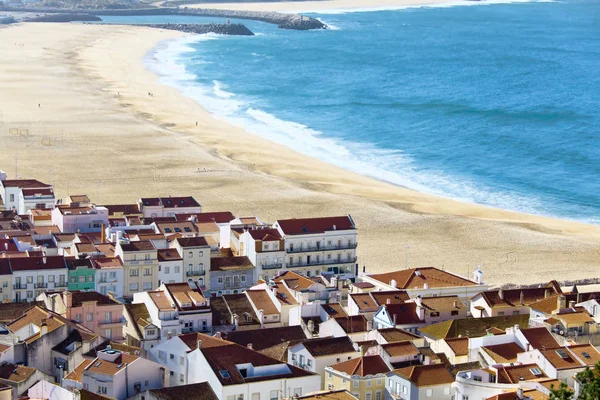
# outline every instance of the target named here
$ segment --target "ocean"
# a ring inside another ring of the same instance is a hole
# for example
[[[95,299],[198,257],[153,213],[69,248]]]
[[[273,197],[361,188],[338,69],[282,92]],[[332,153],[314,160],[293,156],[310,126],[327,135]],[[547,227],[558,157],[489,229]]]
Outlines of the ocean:
[[[161,75],[163,82],[176,87],[217,116],[251,132],[337,166],[398,185],[441,196],[516,211],[600,224],[600,0],[532,1],[491,1],[473,2],[461,1],[433,7],[413,7],[365,12],[332,11],[314,15],[332,28],[324,31],[286,31],[262,22],[241,21],[258,35],[251,37],[204,35],[159,44],[145,59],[149,68]],[[157,17],[106,17],[107,22],[224,22],[208,18],[161,16]]]

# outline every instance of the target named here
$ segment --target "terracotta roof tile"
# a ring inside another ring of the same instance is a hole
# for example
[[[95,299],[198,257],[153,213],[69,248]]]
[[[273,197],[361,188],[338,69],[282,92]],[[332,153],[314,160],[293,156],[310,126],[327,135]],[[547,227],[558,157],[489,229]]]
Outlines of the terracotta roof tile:
[[[357,376],[365,377],[371,375],[384,374],[390,371],[390,369],[380,355],[372,355],[370,356],[366,356],[353,359],[332,365],[331,368],[335,370],[346,374],[350,376],[359,375]]]
[[[457,338],[444,339],[448,345],[452,350],[456,356],[463,356],[468,355],[468,351],[469,339],[465,337]]]
[[[527,340],[533,349],[544,349],[560,347],[558,343],[547,329],[543,327],[534,327],[532,328],[527,328],[521,329],[521,332]]]
[[[65,379],[81,382],[82,380],[82,374],[85,368],[86,368],[91,364],[93,360],[84,359],[75,369],[64,378]]]
[[[412,356],[420,354],[420,353],[416,346],[410,341],[404,342],[398,342],[385,344],[381,345],[382,349],[388,353],[392,357],[401,357]]]
[[[370,275],[368,276],[387,285],[391,285],[391,281],[395,280],[397,289],[404,289],[423,288],[426,283],[429,288],[451,287],[462,286],[474,286],[478,285],[474,282],[454,274],[439,269],[434,267],[424,267],[420,268],[415,268],[380,274]]]
[[[454,382],[454,378],[447,369],[444,364],[433,364],[431,365],[413,366],[394,370],[395,373],[406,378],[416,386],[421,387],[441,385],[448,385]]]
[[[312,218],[299,219],[277,220],[276,222],[281,228],[285,235],[298,235],[318,233],[323,233],[327,231],[342,230],[351,230],[356,229],[353,220],[348,216],[340,216],[336,217]]]
[[[406,291],[380,291],[376,292],[369,292],[375,301],[379,305],[384,305],[388,303],[393,304],[400,304],[410,300],[410,297]]]
[[[12,382],[22,382],[26,380],[33,374],[36,372],[35,368],[10,363],[5,361],[0,366],[0,378]]]
[[[201,383],[182,385],[150,390],[154,398],[158,400],[218,400],[218,396],[214,392],[208,382],[203,382]]]
[[[307,395],[298,397],[298,399],[307,400],[357,400],[358,398],[354,396],[345,390],[338,390],[336,391],[325,391],[317,392]]]
[[[223,339],[236,343],[242,346],[252,345],[253,350],[258,351],[280,344],[283,342],[302,340],[307,340],[306,336],[302,328],[298,325],[296,326],[292,326],[260,329],[244,330],[228,332],[223,332]]]
[[[537,364],[522,364],[524,365],[506,366],[498,366],[497,377],[497,383],[512,384],[516,384],[523,380],[527,381],[530,380],[534,380],[547,377]],[[534,375],[534,371],[540,373]]]
[[[349,296],[354,302],[357,306],[360,312],[375,312],[380,307],[373,299],[370,294],[366,293],[360,293],[358,294],[350,294]]]
[[[280,314],[280,312],[265,289],[259,290],[248,290],[245,292],[254,306],[256,310],[263,310],[265,315],[271,315]]]
[[[508,343],[486,346],[481,348],[488,353],[496,363],[500,363],[504,364],[509,363],[513,363],[517,361],[517,355],[526,351],[520,347],[520,346],[513,342]]]
[[[309,339],[303,342],[304,347],[308,350],[309,353],[315,357],[325,356],[344,353],[357,353],[351,340],[346,336],[336,338],[321,338]]]

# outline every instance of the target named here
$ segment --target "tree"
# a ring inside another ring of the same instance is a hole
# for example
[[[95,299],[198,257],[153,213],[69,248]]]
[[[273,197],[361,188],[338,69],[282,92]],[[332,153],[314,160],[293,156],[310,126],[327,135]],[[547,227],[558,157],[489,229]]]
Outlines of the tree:
[[[573,400],[574,398],[574,393],[566,384],[561,382],[559,388],[555,389],[553,384],[551,387],[549,400]]]

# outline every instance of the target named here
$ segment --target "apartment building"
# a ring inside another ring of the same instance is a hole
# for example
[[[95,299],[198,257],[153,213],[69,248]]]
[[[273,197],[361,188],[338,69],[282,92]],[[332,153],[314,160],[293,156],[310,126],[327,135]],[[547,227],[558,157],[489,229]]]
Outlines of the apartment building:
[[[10,258],[9,261],[12,272],[13,288],[13,301],[17,302],[24,301],[34,301],[39,294],[48,290],[63,290],[68,287],[68,283],[67,279],[68,271],[65,259],[61,256],[38,256],[34,257]]]
[[[224,294],[235,294],[240,293],[253,286],[255,279],[255,267],[246,256],[224,256],[222,257],[212,258],[210,262],[210,280],[207,289],[213,296],[220,296]]]
[[[355,358],[360,357],[360,353],[347,336],[340,337],[325,337],[305,340],[289,347],[287,359],[293,365],[298,367],[318,374],[322,376],[327,366],[328,366]]]
[[[183,259],[176,248],[169,248],[165,249],[159,249],[157,254],[158,262],[158,284],[169,283],[183,282],[187,280],[187,277],[184,278]]]
[[[147,351],[160,343],[161,339],[161,335],[160,328],[152,323],[152,319],[148,310],[144,303],[140,303],[136,304],[124,304],[125,310],[124,315],[126,320],[126,324],[123,330],[126,342],[129,346],[135,346],[140,348],[144,351]]]
[[[243,256],[247,256],[252,264],[256,267],[257,278],[267,281],[277,275],[279,271],[285,268],[286,254],[284,240],[280,233],[277,229],[265,227],[259,227],[250,229],[236,228],[232,228],[231,249],[234,255]]]
[[[93,205],[75,206],[59,205],[52,210],[52,223],[58,227],[62,233],[87,232],[100,232],[103,225],[108,227],[108,211],[105,207]]]
[[[348,215],[336,217],[277,220],[273,225],[284,239],[286,254],[286,268],[298,271],[308,277],[329,274],[340,275],[341,278],[353,278],[356,274],[356,262],[357,230],[352,217]]]
[[[116,298],[120,298],[124,297],[125,279],[123,264],[120,258],[116,257],[100,257],[91,260],[95,270],[95,291],[104,295],[108,295],[110,292]]]
[[[181,237],[172,242],[171,247],[177,250],[182,257],[183,261],[183,272],[184,280],[192,280],[198,283],[202,287],[206,287],[207,290],[210,290],[209,281],[207,278],[207,272],[211,265],[211,248],[207,241],[204,237]]]
[[[201,205],[191,196],[183,197],[172,197],[143,198],[139,199],[137,203],[139,209],[145,218],[152,218],[173,217],[178,214],[188,214],[201,213],[202,211]]]
[[[152,290],[158,286],[158,260],[157,251],[151,241],[139,241],[137,242],[119,242],[115,249],[115,254],[121,261],[123,265],[124,277],[124,298],[132,298],[136,292]]]
[[[4,206],[6,210],[14,210],[18,214],[25,214],[32,209],[50,209],[54,207],[56,201],[52,185],[46,184],[33,179],[18,179],[12,180],[6,179],[6,175],[0,175],[0,191],[0,196],[4,201]]]
[[[188,282],[167,284],[163,284],[157,289],[164,292],[168,297],[177,310],[179,321],[182,326],[181,333],[198,332],[208,332],[212,330],[212,312],[209,304],[209,300],[204,295],[198,283],[193,282]]]
[[[442,400],[452,400],[454,392],[452,385],[455,380],[444,364],[433,364],[431,365],[426,365],[406,367],[389,372],[386,377],[388,381],[386,399],[421,400],[431,399]],[[469,397],[455,397],[462,399],[466,399]]]

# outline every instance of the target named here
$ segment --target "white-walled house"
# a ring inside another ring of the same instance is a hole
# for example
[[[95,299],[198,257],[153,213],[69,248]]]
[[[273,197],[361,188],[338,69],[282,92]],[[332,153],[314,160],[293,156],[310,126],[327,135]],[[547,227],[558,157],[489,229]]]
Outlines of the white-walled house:
[[[96,271],[95,274],[95,290],[100,293],[106,295],[112,293],[115,298],[122,298],[124,294],[124,272],[123,265],[120,259],[116,257],[99,257],[91,260]]]
[[[184,282],[188,278],[184,278],[183,267],[183,259],[176,248],[168,248],[166,249],[161,249],[157,250],[158,266],[158,284]]]
[[[152,218],[173,217],[177,214],[188,214],[201,213],[202,211],[201,205],[191,196],[185,197],[172,197],[143,198],[139,199],[137,203],[139,208],[145,218]]]
[[[442,400],[452,400],[454,393],[452,386],[454,379],[444,364],[431,364],[406,367],[392,371],[387,374],[387,386],[386,399],[399,398],[405,400],[425,400],[429,399]],[[464,397],[460,399],[468,399]]]
[[[267,281],[277,275],[278,271],[284,269],[286,259],[285,244],[283,238],[278,230],[273,228],[257,227],[248,229],[238,228],[232,228],[231,249],[234,255],[246,256],[256,268],[257,278]]]
[[[60,205],[52,210],[52,223],[58,227],[62,233],[87,232],[100,232],[103,225],[108,226],[108,208],[94,205],[84,206],[68,206]]]
[[[19,214],[26,214],[31,209],[49,209],[54,207],[55,203],[55,198],[52,186],[33,179],[18,179],[14,180],[0,179],[0,196],[4,202],[4,206],[6,210],[14,210]]]
[[[221,399],[269,399],[294,396],[317,391],[321,389],[321,380],[320,376],[274,359],[240,345],[214,337],[197,333],[192,333],[175,337],[159,345],[150,351],[150,358],[164,364],[173,370],[172,378],[180,384],[208,382],[215,393]]]
[[[144,303],[148,311],[151,323],[159,329],[161,342],[181,334],[183,328],[179,321],[178,312],[175,305],[167,294],[160,290],[155,291],[141,292],[134,293],[133,300],[133,304]]]
[[[184,280],[190,280],[197,281],[200,286],[204,289],[210,289],[210,282],[207,275],[207,271],[209,271],[211,266],[211,248],[205,237],[182,237],[176,239],[171,243],[171,247],[177,250],[182,257],[182,271]],[[175,270],[178,268],[175,266]]]
[[[144,358],[118,351],[108,347],[105,349],[97,352],[97,356],[82,372],[82,381],[83,389],[120,400],[124,400],[145,390],[165,387],[166,369],[163,365]]]
[[[24,301],[34,301],[37,296],[42,292],[49,290],[65,290],[68,286],[68,282],[67,278],[68,272],[67,266],[64,257],[60,256],[12,258],[9,259],[12,272],[13,286],[13,301],[17,302]]]
[[[273,225],[284,239],[285,243],[287,269],[297,270],[309,277],[328,273],[339,275],[343,278],[354,278],[356,274],[356,263],[357,231],[356,226],[351,216],[347,216],[278,220]]]
[[[361,356],[360,352],[355,348],[352,342],[346,335],[342,337],[329,337],[310,339],[294,345],[288,349],[288,362],[298,367],[318,374],[322,376],[326,367],[337,363],[359,357]]]
[[[209,303],[209,299],[205,297],[199,285],[195,282],[176,283],[162,284],[158,290],[166,294],[177,310],[177,315],[181,328],[181,333],[198,332],[210,332],[212,329],[212,313]]]

